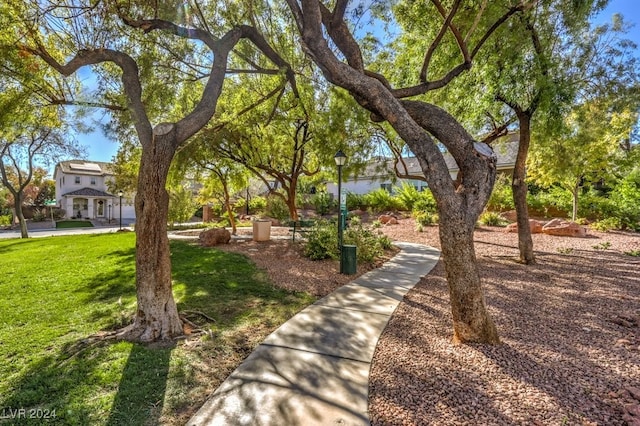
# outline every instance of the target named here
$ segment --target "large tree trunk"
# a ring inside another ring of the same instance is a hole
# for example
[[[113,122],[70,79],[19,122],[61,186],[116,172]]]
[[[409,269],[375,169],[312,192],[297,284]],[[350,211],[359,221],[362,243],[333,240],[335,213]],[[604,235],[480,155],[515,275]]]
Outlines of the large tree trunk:
[[[515,165],[512,177],[512,192],[516,211],[518,230],[518,241],[520,256],[520,262],[526,264],[531,264],[535,263],[535,259],[533,249],[533,244],[529,222],[527,199],[526,168],[526,163],[530,142],[530,123],[531,119],[530,115],[525,112],[519,112],[518,115],[520,131],[519,144]]]
[[[154,130],[154,143],[142,152],[135,205],[136,213],[136,268],[137,310],[134,322],[126,331],[126,339],[145,342],[173,339],[183,333],[182,325],[172,293],[170,252],[167,231],[169,197],[165,186],[169,168],[175,151],[175,134],[173,125],[159,125]]]
[[[487,312],[475,255],[473,239],[475,219],[462,210],[452,210],[447,211],[439,211],[439,230],[443,257],[449,289],[454,332],[453,339],[455,343],[478,342],[494,344],[499,343],[499,339],[496,327]]]
[[[28,238],[28,230],[25,218],[22,209],[22,202],[23,198],[21,192],[17,192],[13,194],[14,196],[14,206],[15,214],[18,219],[21,233],[21,238]]]

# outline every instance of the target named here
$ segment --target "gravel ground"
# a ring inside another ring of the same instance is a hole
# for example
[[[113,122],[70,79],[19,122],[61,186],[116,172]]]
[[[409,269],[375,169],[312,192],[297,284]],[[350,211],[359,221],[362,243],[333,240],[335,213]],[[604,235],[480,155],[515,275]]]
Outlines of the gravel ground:
[[[640,258],[624,255],[625,251],[640,250],[640,234],[590,232],[587,238],[555,237],[539,234],[533,236],[538,264],[530,266],[517,264],[517,234],[504,233],[501,228],[481,228],[475,232],[476,252],[481,270],[488,308],[496,323],[502,340],[501,345],[453,345],[448,292],[442,262],[409,293],[393,315],[377,346],[370,376],[370,415],[373,425],[617,425],[640,424],[640,417],[630,416],[640,412],[640,333],[638,327],[640,316]],[[439,247],[437,227],[426,228],[424,233],[415,233],[412,219],[404,219],[399,226],[383,228],[395,240],[416,242]]]
[[[482,227],[475,232],[476,250],[489,310],[497,325],[502,341],[501,345],[453,345],[448,292],[442,262],[409,293],[393,315],[377,346],[370,375],[370,417],[373,425],[609,425],[640,424],[640,257],[625,256],[624,251],[640,250],[640,234],[590,232],[587,238],[556,237],[539,234],[533,236],[538,264],[529,266],[517,264],[517,235],[503,232],[502,228]],[[236,242],[220,248],[247,254],[280,286],[323,296],[355,278],[338,274],[336,261],[313,262],[300,257],[300,244],[275,239],[268,242]],[[413,219],[401,219],[399,225],[386,226],[381,229],[394,240],[419,243],[439,247],[438,227],[428,227],[421,233],[416,232]],[[272,236],[288,236],[287,228],[272,228]],[[359,266],[358,275],[371,268]],[[638,417],[629,417],[637,410]]]

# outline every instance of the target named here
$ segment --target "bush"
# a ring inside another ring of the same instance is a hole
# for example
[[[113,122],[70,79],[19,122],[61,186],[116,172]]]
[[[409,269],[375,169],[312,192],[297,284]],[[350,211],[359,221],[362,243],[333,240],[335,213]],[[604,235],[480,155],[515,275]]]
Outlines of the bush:
[[[370,207],[372,211],[377,213],[385,211],[396,210],[400,207],[399,203],[389,192],[384,189],[380,188],[365,195],[366,204]]]
[[[1,215],[0,218],[0,226],[7,226],[11,225],[11,221],[12,217],[11,215]]]
[[[496,180],[492,193],[486,207],[488,210],[501,212],[514,209],[515,207],[513,199],[513,194],[510,182],[510,176],[501,173]]]
[[[311,203],[313,204],[318,215],[324,215],[329,213],[334,206],[335,208],[336,202],[332,199],[331,195],[325,192],[315,193],[311,199]]]
[[[425,211],[414,211],[413,215],[415,220],[417,224],[423,227],[426,226],[433,225],[437,224],[438,220],[438,214]]]
[[[287,205],[283,199],[279,196],[270,196],[267,200],[266,210],[265,211],[266,215],[270,217],[281,221],[290,218],[289,209]]]
[[[504,226],[505,222],[498,212],[485,212],[480,216],[479,221],[482,225],[489,226]]]
[[[368,206],[367,207],[365,196],[360,194],[356,194],[351,192],[347,192],[346,197],[346,202],[348,211],[349,210],[359,209],[366,210]]]
[[[600,231],[607,232],[613,230],[622,229],[622,222],[619,218],[613,217],[609,217],[593,223],[589,226],[593,229]]]
[[[386,236],[381,234],[377,234],[371,229],[360,224],[351,226],[344,230],[343,241],[345,245],[356,245],[356,254],[358,262],[372,262],[378,257],[383,254],[384,250],[391,247],[391,240]],[[305,255],[313,260],[330,259],[339,259],[337,224],[335,221],[318,220],[312,229],[307,234],[307,239],[304,251]]]
[[[249,211],[254,214],[256,213],[265,211],[265,210],[267,206],[267,201],[265,197],[260,196],[256,196],[249,199]]]
[[[424,191],[420,192],[418,198],[414,201],[412,210],[415,214],[415,212],[424,212],[437,213],[437,204],[433,195],[429,189]]]
[[[395,187],[395,197],[400,207],[405,210],[412,211],[416,202],[420,197],[420,193],[416,187],[406,182],[402,182],[402,185],[399,187]]]
[[[320,260],[329,258],[336,259],[339,257],[338,246],[337,223],[324,220],[318,220],[313,227],[307,234],[307,239],[304,251],[305,255],[306,256],[313,260]]]
[[[33,213],[33,215],[32,220],[35,222],[41,222],[47,219],[47,217],[46,210],[40,209],[35,209]]]

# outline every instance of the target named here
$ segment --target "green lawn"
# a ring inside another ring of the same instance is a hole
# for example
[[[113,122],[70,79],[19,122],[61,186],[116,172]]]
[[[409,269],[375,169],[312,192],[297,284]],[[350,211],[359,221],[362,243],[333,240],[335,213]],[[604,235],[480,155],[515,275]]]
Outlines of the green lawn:
[[[311,296],[277,289],[266,282],[266,276],[243,256],[200,247],[177,241],[171,243],[175,297],[180,311],[186,312],[191,320],[210,332],[204,338],[188,340],[168,348],[152,348],[125,342],[87,340],[89,336],[102,330],[112,330],[127,323],[135,310],[134,257],[135,233],[114,233],[19,240],[0,240],[0,409],[25,409],[39,415],[56,412],[49,424],[96,425],[183,424],[217,385],[268,333],[313,300]],[[10,419],[8,424],[43,424],[43,419]],[[196,312],[201,312],[215,321],[211,322]]]
[[[90,221],[86,220],[64,220],[60,221],[56,221],[56,228],[65,228],[63,229],[70,228],[74,228],[93,227],[93,225]]]

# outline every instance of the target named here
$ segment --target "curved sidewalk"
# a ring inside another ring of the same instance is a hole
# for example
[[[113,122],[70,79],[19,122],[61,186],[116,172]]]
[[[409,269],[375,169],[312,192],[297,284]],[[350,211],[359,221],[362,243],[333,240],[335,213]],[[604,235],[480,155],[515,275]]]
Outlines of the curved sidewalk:
[[[395,243],[402,251],[380,268],[364,274],[298,313],[265,339],[221,385],[187,424],[191,426],[216,425],[272,425],[276,426],[311,425],[368,425],[368,377],[376,344],[391,315],[404,296],[424,275],[428,274],[438,261],[440,253],[437,249],[422,245],[407,243]]]

